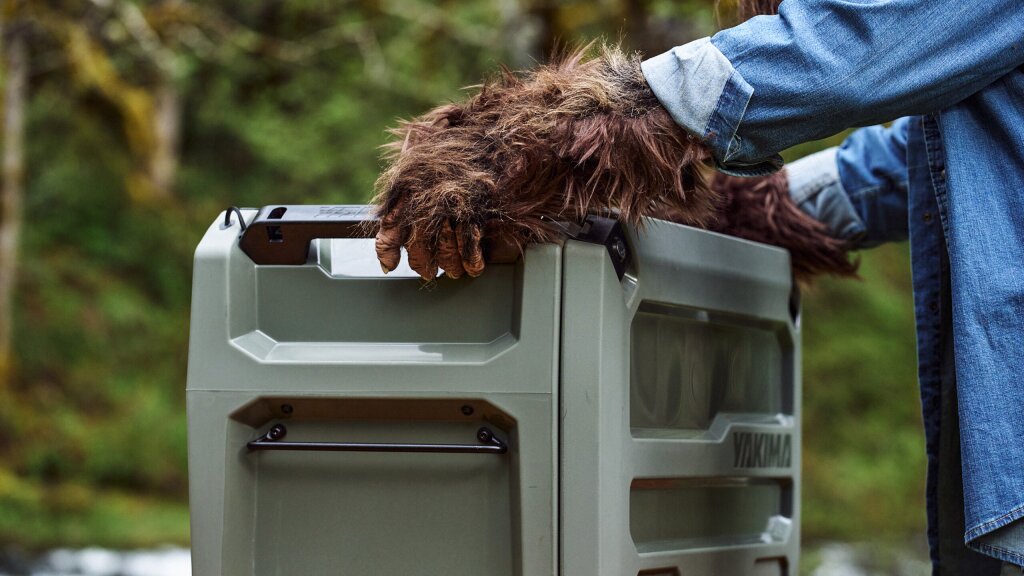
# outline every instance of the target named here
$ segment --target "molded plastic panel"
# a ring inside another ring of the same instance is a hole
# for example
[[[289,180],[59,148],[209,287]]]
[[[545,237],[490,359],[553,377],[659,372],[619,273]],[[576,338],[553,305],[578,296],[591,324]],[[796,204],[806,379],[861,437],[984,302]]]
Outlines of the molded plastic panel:
[[[768,480],[758,481],[727,479],[638,479],[633,481],[630,494],[630,533],[640,553],[667,550],[687,550],[720,545],[754,544],[772,542],[771,526],[773,518],[792,512],[783,508],[785,486],[780,482]]]
[[[783,411],[783,351],[776,333],[768,329],[719,318],[702,311],[644,304],[633,319],[631,329],[630,417],[632,428],[707,430],[719,413],[774,415]]]
[[[557,559],[555,442],[561,266],[559,245],[530,246],[524,262],[490,265],[483,278],[440,279],[428,285],[415,278],[372,275],[352,263],[366,256],[367,242],[318,241],[306,262],[293,265],[256,265],[238,246],[239,226],[222,226],[223,214],[208,230],[196,251],[188,371],[189,464],[193,575],[228,576],[369,574],[534,576],[554,573]],[[277,423],[287,426],[286,442],[401,444],[480,444],[476,431],[485,426],[508,445],[507,452],[371,452],[284,450],[279,445],[250,452],[248,445]]]
[[[515,307],[515,268],[511,266],[496,266],[486,275],[463,282],[446,281],[443,289],[432,289],[417,278],[333,278],[316,266],[268,266],[257,269],[255,289],[257,296],[257,329],[277,342],[368,343],[488,343],[514,331]],[[373,311],[372,319],[365,314],[371,307]]]
[[[255,462],[255,572],[257,576],[285,574],[426,574],[511,576],[514,572],[510,488],[511,460],[508,455],[476,454],[321,452],[264,452],[250,456]],[[347,442],[408,442],[457,443],[475,439],[476,424],[348,421],[313,421],[288,424],[288,441]]]
[[[662,222],[654,222],[644,231],[630,234],[633,267],[620,281],[599,246],[567,241],[564,251],[560,454],[561,476],[561,576],[638,574],[663,576],[784,575],[799,558],[799,333],[790,311],[791,289],[788,257],[784,251]]]

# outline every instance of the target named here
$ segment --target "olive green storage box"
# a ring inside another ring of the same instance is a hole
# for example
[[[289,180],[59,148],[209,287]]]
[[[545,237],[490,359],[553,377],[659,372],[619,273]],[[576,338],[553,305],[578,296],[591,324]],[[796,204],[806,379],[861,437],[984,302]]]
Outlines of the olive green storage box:
[[[426,287],[418,278],[364,272],[373,261],[372,240],[323,239],[312,242],[306,263],[258,265],[240,248],[238,218],[221,216],[206,233],[196,252],[187,390],[193,571],[196,576],[342,575],[501,576],[721,576],[797,574],[799,546],[800,388],[799,328],[794,319],[788,254],[781,250],[655,220],[615,246],[576,240],[530,247],[519,263],[490,265],[480,278],[440,279]],[[256,241],[281,242],[280,231],[268,229]],[[266,210],[242,212],[249,223],[268,216]]]

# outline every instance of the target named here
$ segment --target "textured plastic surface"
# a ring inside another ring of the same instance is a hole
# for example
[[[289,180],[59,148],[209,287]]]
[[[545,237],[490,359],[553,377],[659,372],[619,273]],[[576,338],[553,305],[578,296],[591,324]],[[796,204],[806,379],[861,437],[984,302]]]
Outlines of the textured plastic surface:
[[[603,246],[579,242],[531,247],[520,263],[491,265],[480,279],[440,280],[426,289],[417,278],[381,277],[368,268],[353,241],[318,240],[304,265],[256,265],[238,247],[238,226],[224,228],[217,219],[196,251],[188,380],[189,447],[194,575],[351,574],[563,576],[683,574],[775,575],[795,572],[799,538],[799,366],[797,329],[789,317],[789,257],[779,250],[653,220],[641,236],[627,230],[633,258],[620,281]],[[509,444],[508,454],[249,452],[245,445],[277,423],[287,424],[289,442],[464,443],[484,424]]]
[[[783,251],[655,220],[642,234],[631,234],[634,268],[619,282],[600,248],[570,241],[564,248],[560,412],[560,566],[562,575],[662,574],[705,575],[787,574],[797,570],[799,547],[799,353],[797,328],[789,314],[790,279],[788,255]]]

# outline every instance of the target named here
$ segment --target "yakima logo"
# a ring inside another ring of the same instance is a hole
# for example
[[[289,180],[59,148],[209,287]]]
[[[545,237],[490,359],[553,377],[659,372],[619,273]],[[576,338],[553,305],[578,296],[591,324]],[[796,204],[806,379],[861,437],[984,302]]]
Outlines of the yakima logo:
[[[786,434],[779,434],[739,432],[733,434],[734,444],[734,468],[783,468],[791,466],[792,443],[791,435]]]

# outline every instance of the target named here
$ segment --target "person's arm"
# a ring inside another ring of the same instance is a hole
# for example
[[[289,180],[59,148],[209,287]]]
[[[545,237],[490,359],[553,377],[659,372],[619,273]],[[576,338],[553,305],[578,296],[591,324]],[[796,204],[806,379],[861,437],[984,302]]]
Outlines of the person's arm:
[[[680,125],[703,139],[711,148],[720,169],[732,174],[753,175],[769,173],[782,165],[778,152],[795,144],[828,136],[849,127],[871,125],[903,116],[935,112],[973,94],[1024,63],[1024,3],[1019,0],[968,2],[961,0],[785,0],[777,16],[761,16],[707,38],[674,49],[643,62],[644,75],[658,98]]]
[[[826,225],[831,236],[847,241],[855,248],[869,248],[885,242],[906,240],[908,235],[908,211],[906,145],[910,118],[900,118],[891,127],[875,126],[858,130],[845,139],[841,146],[828,149],[788,164],[786,169],[791,197],[802,211]]]
[[[712,179],[712,189],[721,199],[720,214],[709,228],[714,231],[785,248],[789,251],[793,270],[798,280],[808,282],[821,275],[852,276],[856,271],[856,262],[849,259],[848,251],[871,247],[885,242],[905,240],[908,235],[908,211],[906,145],[910,119],[903,118],[889,128],[878,126],[855,131],[841,145],[807,156],[789,164],[781,172],[759,177],[737,177],[719,173]]]

